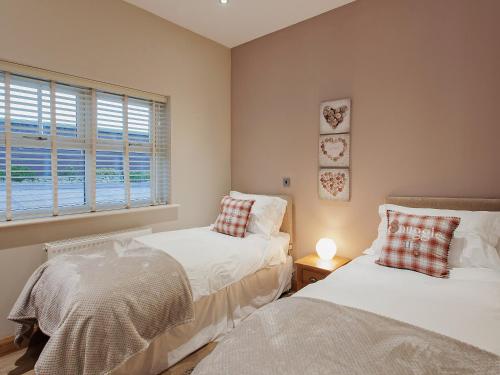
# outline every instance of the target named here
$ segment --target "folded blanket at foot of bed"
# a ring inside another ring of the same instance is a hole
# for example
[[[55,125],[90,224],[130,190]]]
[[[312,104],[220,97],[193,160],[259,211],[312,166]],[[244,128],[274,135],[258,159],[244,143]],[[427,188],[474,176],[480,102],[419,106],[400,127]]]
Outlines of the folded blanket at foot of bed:
[[[427,374],[500,375],[500,357],[454,339],[376,314],[319,300],[299,297],[291,297],[269,304],[255,313],[221,341],[212,353],[199,364],[192,375],[232,375],[283,374],[292,375],[315,374],[355,375],[359,374],[382,375]]]
[[[60,255],[45,263],[36,270],[27,283],[8,317],[12,321],[19,323],[16,339],[18,343],[30,334],[35,324],[50,337],[35,366],[36,374],[100,374],[110,371],[132,355],[147,348],[151,340],[169,329],[192,320],[194,316],[192,293],[185,271],[177,261],[165,252],[148,247],[134,240],[110,242],[97,248],[76,254]]]

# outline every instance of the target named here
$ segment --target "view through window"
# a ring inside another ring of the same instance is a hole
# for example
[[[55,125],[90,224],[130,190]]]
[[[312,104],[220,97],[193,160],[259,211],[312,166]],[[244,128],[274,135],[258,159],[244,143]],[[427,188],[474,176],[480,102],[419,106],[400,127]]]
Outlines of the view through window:
[[[168,152],[169,144],[169,129],[166,103],[101,91],[87,87],[78,87],[0,71],[0,220],[9,220],[134,207],[167,203],[169,170]]]

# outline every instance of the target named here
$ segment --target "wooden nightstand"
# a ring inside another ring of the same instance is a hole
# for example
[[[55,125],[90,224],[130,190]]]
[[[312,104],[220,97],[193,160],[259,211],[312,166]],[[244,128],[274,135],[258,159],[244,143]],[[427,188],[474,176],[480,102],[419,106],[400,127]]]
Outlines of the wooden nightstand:
[[[316,253],[314,253],[295,261],[296,271],[297,291],[301,289],[305,286],[323,279],[339,268],[350,262],[352,260],[350,259],[338,256],[335,257],[331,260],[326,261],[319,258]]]

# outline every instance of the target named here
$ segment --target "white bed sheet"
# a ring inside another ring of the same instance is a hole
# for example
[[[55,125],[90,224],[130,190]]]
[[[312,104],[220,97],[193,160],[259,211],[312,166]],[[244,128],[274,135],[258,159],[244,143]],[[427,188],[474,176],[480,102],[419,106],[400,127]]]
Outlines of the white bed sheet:
[[[491,269],[473,268],[456,268],[451,270],[449,280],[432,277],[412,271],[396,269],[377,265],[373,256],[361,256],[332,274],[324,280],[306,287],[294,295],[294,297],[308,297],[320,299],[347,306],[361,309],[401,321],[451,337],[496,354],[500,356],[500,272]]]
[[[204,296],[210,295],[227,286],[263,268],[280,264],[286,261],[290,236],[285,233],[280,233],[267,239],[260,235],[248,233],[245,238],[237,238],[211,231],[208,226],[167,232],[160,232],[135,238],[139,241],[149,246],[166,252],[177,260],[184,268],[190,281],[193,293],[193,298],[195,302]]]

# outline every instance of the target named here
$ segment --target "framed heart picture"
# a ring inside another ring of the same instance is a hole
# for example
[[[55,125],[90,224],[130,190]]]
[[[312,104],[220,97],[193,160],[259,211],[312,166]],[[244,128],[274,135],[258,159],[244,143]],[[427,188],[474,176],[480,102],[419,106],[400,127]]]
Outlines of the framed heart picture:
[[[350,134],[334,134],[332,135],[321,135],[319,139],[319,163],[320,167],[349,167],[350,159]]]
[[[348,169],[338,168],[330,168],[328,169],[320,169],[318,177],[319,197],[322,199],[329,200],[350,201],[350,173]]]
[[[320,107],[320,134],[331,134],[346,133],[350,132],[351,99],[347,98],[345,99],[321,102]]]

